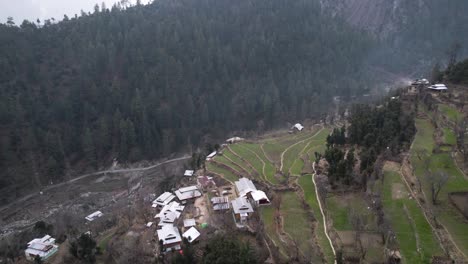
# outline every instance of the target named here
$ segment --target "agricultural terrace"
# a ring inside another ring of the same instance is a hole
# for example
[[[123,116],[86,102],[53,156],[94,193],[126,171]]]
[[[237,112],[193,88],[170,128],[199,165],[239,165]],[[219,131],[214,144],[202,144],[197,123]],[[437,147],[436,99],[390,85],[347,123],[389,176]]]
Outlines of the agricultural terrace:
[[[418,158],[418,150],[425,149],[429,155],[429,169],[433,172],[444,172],[450,177],[447,183],[442,189],[439,196],[437,205],[433,206],[433,211],[435,215],[448,231],[459,249],[467,256],[468,254],[468,230],[467,226],[468,222],[453,204],[449,200],[449,193],[460,191],[468,191],[468,181],[460,171],[449,153],[432,154],[435,145],[435,141],[433,137],[434,132],[434,128],[429,121],[422,119],[416,119],[417,133],[411,151],[411,160],[415,173],[422,185],[427,202],[430,204],[431,190],[431,184],[427,176],[427,171],[424,162]]]
[[[230,171],[222,167],[221,167],[217,164],[211,162],[207,162],[209,163],[206,163],[206,168],[208,171],[218,175],[227,180],[233,183],[240,178],[234,174]]]
[[[392,229],[395,233],[397,242],[405,263],[430,263],[431,259],[433,255],[442,255],[443,253],[434,234],[421,209],[409,193],[409,191],[402,179],[400,173],[385,168],[383,180],[382,191],[383,197],[382,202],[385,214],[390,222]]]
[[[265,232],[266,232],[268,237],[272,240],[279,252],[283,257],[287,257],[288,256],[287,252],[289,251],[285,248],[285,244],[281,241],[279,234],[278,226],[275,221],[276,217],[276,208],[272,206],[261,207],[261,217],[264,224]]]
[[[298,245],[301,252],[308,260],[312,257],[311,253],[313,252],[313,232],[311,224],[311,220],[299,199],[298,195],[294,192],[286,192],[282,193],[280,210],[283,221],[283,228],[286,233],[291,236],[291,238]]]
[[[462,118],[462,114],[455,108],[444,104],[439,104],[438,107],[439,111],[449,119],[450,121],[455,122],[456,122]]]
[[[325,259],[329,263],[334,263],[335,258],[331,247],[326,237],[325,232],[323,225],[323,220],[317,198],[315,194],[315,187],[312,180],[312,175],[304,175],[300,177],[298,182],[303,190],[304,194],[304,198],[306,202],[311,208],[317,222],[315,226],[315,235],[318,243],[324,255]]]
[[[449,128],[443,128],[444,143],[447,144],[451,145],[455,145],[456,143],[456,138],[455,134],[453,130]]]

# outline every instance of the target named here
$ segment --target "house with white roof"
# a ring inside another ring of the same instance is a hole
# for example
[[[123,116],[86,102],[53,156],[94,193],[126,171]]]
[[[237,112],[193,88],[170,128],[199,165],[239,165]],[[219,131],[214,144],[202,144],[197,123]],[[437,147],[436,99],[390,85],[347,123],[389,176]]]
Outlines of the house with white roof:
[[[186,231],[182,236],[187,239],[189,243],[191,243],[197,239],[200,235],[199,231],[194,227],[192,227]]]
[[[161,251],[164,252],[168,252],[172,250],[180,250],[181,248],[180,243],[181,245],[181,237],[179,231],[176,226],[170,225],[165,225],[161,227],[163,228],[157,230],[157,233],[158,239],[162,245]]]
[[[27,243],[27,248],[25,251],[25,255],[27,260],[34,261],[37,256],[41,258],[41,260],[45,260],[49,258],[53,255],[58,251],[58,245],[55,244],[55,239],[48,235],[43,236],[45,237],[34,239]]]
[[[234,200],[231,202],[235,219],[239,222],[242,223],[246,221],[248,219],[249,215],[253,213],[254,211],[251,204],[248,201],[245,197],[238,197],[238,198]]]
[[[252,192],[251,191],[250,195],[252,199],[256,206],[267,205],[271,204],[269,199],[265,193],[266,192],[264,192],[260,190],[256,190]]]
[[[244,177],[235,182],[236,189],[237,191],[239,196],[243,197],[247,197],[248,194],[252,192],[257,190],[254,184],[250,179]]]
[[[177,190],[175,192],[176,195],[179,200],[182,201],[189,199],[195,198],[201,196],[202,194],[198,188],[197,186],[187,186],[189,187],[184,187]]]
[[[295,124],[295,125],[290,128],[293,130],[301,131],[305,128],[304,127],[302,124],[298,123]]]
[[[244,138],[238,137],[233,137],[226,140],[226,142],[230,144],[235,144],[233,143],[244,141]]]
[[[445,84],[435,84],[433,85],[432,85],[428,87],[427,88],[433,91],[439,91],[439,92],[443,91],[447,91],[448,89]]]
[[[192,218],[193,219],[185,219],[184,222],[184,227],[186,228],[194,226],[196,226],[196,220]]]
[[[211,153],[206,157],[206,161],[208,161],[215,157],[217,153],[217,151],[215,151]]]
[[[185,170],[184,175],[186,177],[190,177],[194,175],[194,170]]]
[[[101,211],[97,211],[85,217],[85,219],[91,222],[103,216],[103,213]]]
[[[162,194],[157,198],[153,201],[153,203],[152,207],[163,207],[170,203],[175,197],[172,193],[168,192],[165,192]]]

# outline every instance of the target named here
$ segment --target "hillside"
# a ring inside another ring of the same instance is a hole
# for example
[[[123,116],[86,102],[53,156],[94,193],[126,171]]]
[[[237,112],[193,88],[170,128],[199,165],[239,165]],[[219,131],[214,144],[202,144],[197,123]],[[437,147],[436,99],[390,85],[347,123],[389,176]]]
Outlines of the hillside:
[[[345,19],[348,24],[371,33],[382,41],[379,46],[370,56],[371,64],[380,66],[395,73],[410,72],[414,74],[426,73],[436,62],[447,63],[447,53],[456,42],[464,48],[468,43],[467,33],[468,29],[468,19],[463,10],[468,10],[468,2],[461,0],[448,1],[430,0],[348,0],[320,0],[322,8],[333,15]],[[458,54],[464,58],[468,53],[468,49],[461,49]]]
[[[143,159],[151,160],[202,145],[211,138],[220,138],[232,131],[263,131],[305,118],[317,118],[328,109],[330,98],[337,95],[349,96],[362,93],[369,87],[361,64],[372,42],[364,35],[353,30],[344,24],[321,13],[320,6],[311,1],[216,1],[162,0],[147,6],[138,5],[124,10],[117,7],[66,19],[55,24],[47,21],[39,27],[33,23],[26,21],[17,26],[11,23],[0,25],[0,68],[5,70],[0,71],[0,188],[15,191],[5,195],[12,199],[26,186],[40,187],[64,179],[65,175],[74,175],[78,172],[110,165],[114,158],[121,162],[135,162]]]

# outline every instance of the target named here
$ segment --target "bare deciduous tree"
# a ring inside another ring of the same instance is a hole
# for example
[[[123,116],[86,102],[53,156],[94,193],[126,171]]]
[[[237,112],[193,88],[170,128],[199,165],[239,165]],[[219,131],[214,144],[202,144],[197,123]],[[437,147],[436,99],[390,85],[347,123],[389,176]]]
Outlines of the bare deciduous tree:
[[[428,179],[430,183],[431,187],[431,193],[432,203],[435,205],[437,202],[438,197],[442,189],[448,181],[450,176],[446,173],[442,171],[439,171],[435,173],[428,173]]]

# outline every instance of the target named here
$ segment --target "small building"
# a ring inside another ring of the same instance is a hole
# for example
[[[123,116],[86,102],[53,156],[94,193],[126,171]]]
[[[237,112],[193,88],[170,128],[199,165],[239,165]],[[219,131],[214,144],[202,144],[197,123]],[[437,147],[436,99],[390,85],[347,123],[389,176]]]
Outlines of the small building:
[[[194,174],[194,170],[185,170],[184,175],[186,177],[192,177]]]
[[[197,184],[198,188],[202,190],[206,190],[211,189],[216,187],[216,183],[214,182],[213,177],[205,176],[198,176],[197,179]]]
[[[248,218],[250,214],[254,212],[252,206],[245,197],[238,197],[238,198],[232,201],[232,206],[235,219],[237,221],[241,223],[245,222]]]
[[[293,130],[301,131],[305,128],[304,127],[302,124],[298,123],[295,124],[295,125],[291,127],[292,130],[295,131]]]
[[[185,219],[184,222],[184,227],[186,228],[194,226],[196,226],[196,222],[195,219]]]
[[[85,217],[85,219],[91,222],[103,216],[103,213],[101,211],[97,211]]]
[[[184,187],[177,190],[175,192],[176,195],[179,200],[182,201],[198,197],[202,195],[202,194],[198,188],[197,186],[187,186],[189,187]]]
[[[164,252],[168,252],[172,250],[180,250],[181,248],[180,243],[181,245],[181,237],[179,231],[176,226],[170,225],[165,225],[161,227],[163,228],[157,230],[157,233],[158,239],[162,245],[161,251]]]
[[[225,141],[229,144],[233,144],[239,142],[244,141],[244,139],[239,137],[233,137],[228,139]]]
[[[429,83],[429,81],[428,80],[423,78],[424,79],[417,79],[411,83],[413,86],[424,85],[428,85]]]
[[[186,231],[182,236],[187,239],[189,243],[191,243],[197,239],[200,235],[199,231],[194,227],[192,227]]]
[[[257,190],[254,184],[250,179],[244,177],[235,182],[235,185],[239,196],[242,197],[247,197],[247,196],[249,193]]]
[[[153,225],[153,222],[149,222],[145,225],[149,228]]]
[[[436,84],[426,87],[430,90],[440,92],[447,91],[448,89],[445,84]]]
[[[213,206],[213,210],[218,211],[222,210],[226,210],[230,209],[229,197],[214,197],[210,199]]]
[[[41,260],[46,260],[56,253],[58,250],[58,245],[55,244],[55,239],[53,238],[49,235],[45,235],[44,237],[34,239],[27,243],[27,248],[25,252],[26,259],[30,261],[34,261],[36,257],[40,257]]]
[[[175,197],[172,193],[168,192],[165,192],[162,194],[157,198],[153,201],[153,203],[152,207],[163,207],[170,203]]]
[[[206,161],[209,161],[216,156],[217,152],[218,151],[215,151],[211,153],[206,157]]]
[[[265,205],[269,205],[270,203],[270,201],[265,193],[266,192],[264,192],[260,190],[257,190],[250,193],[252,199],[256,206]]]

